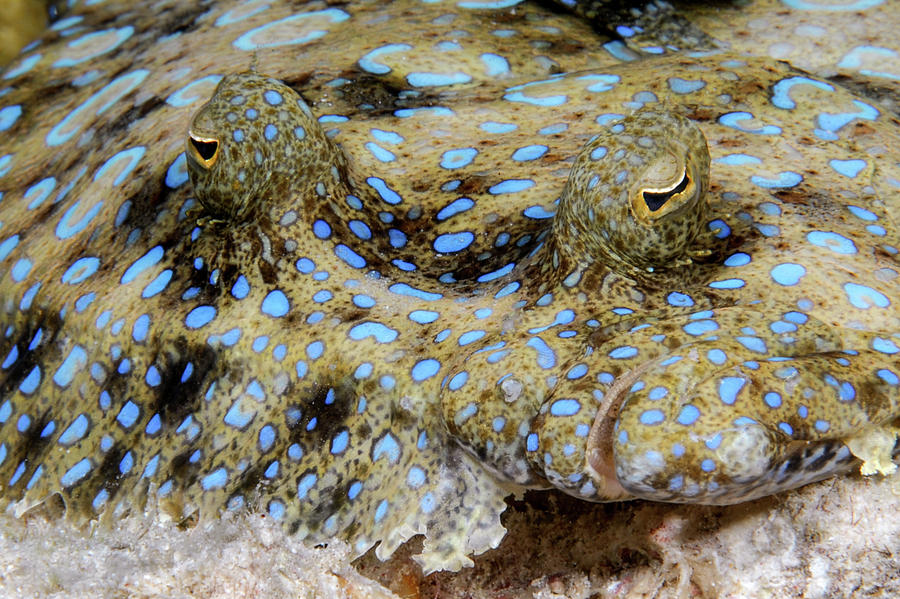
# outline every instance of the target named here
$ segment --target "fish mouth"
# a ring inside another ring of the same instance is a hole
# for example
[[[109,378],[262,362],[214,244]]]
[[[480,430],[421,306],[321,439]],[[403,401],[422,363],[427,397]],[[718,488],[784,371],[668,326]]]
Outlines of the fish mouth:
[[[220,145],[218,139],[214,138],[201,136],[189,130],[188,135],[188,148],[190,157],[200,166],[208,170],[215,164],[218,158]]]

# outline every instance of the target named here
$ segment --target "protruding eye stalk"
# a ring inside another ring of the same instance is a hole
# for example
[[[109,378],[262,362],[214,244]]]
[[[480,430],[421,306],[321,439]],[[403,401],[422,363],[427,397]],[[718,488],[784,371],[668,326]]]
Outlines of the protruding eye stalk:
[[[670,184],[659,182],[645,184],[632,192],[631,203],[632,212],[637,220],[643,224],[648,226],[662,217],[683,207],[694,199],[698,191],[689,168],[685,165],[681,165],[679,176],[672,179]]]
[[[220,145],[217,139],[201,137],[189,131],[189,138],[190,142],[189,147],[195,161],[204,168],[209,169],[214,165],[218,158]]]

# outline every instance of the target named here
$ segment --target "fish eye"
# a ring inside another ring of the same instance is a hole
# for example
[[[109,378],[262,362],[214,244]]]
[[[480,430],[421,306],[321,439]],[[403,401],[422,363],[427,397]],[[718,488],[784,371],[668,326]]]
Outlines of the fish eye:
[[[219,143],[217,139],[200,137],[191,132],[189,133],[190,145],[195,154],[194,158],[204,167],[208,169],[212,167],[218,158]]]
[[[668,201],[677,196],[687,189],[690,184],[690,178],[685,169],[679,183],[673,187],[666,189],[643,189],[642,194],[644,202],[651,215],[657,212],[665,206]]]

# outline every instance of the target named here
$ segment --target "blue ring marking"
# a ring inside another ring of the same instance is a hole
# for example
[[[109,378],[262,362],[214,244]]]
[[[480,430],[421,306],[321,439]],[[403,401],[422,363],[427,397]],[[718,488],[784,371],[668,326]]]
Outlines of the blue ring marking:
[[[214,23],[215,27],[227,26],[244,20],[267,10],[272,6],[268,3],[264,3],[245,12],[241,11],[247,7],[252,6],[252,3],[243,3],[237,8],[229,10],[218,17]]]
[[[482,53],[480,57],[485,67],[485,74],[489,77],[494,77],[505,74],[510,72],[510,66],[508,60],[502,56],[492,53]]]
[[[60,436],[57,442],[62,445],[70,445],[77,442],[84,437],[87,432],[90,423],[86,415],[81,413]]]
[[[20,105],[11,105],[0,109],[0,131],[5,131],[12,127],[21,115],[22,113],[22,109]]]
[[[549,150],[548,146],[540,144],[536,144],[518,148],[513,152],[512,157],[513,160],[521,162],[535,160],[543,156]]]
[[[53,375],[52,380],[59,386],[63,388],[67,387],[74,379],[78,372],[84,369],[87,364],[87,354],[81,346],[75,345]]]
[[[494,185],[489,188],[489,192],[493,195],[497,195],[509,193],[516,193],[534,187],[535,183],[532,179],[509,179]]]
[[[368,142],[363,146],[369,150],[376,159],[382,162],[386,163],[394,161],[396,158],[395,154],[373,142]]]
[[[116,417],[117,422],[126,429],[131,428],[137,421],[140,415],[140,409],[138,405],[129,400],[128,400],[122,407]]]
[[[187,315],[185,319],[185,325],[191,329],[199,329],[211,322],[216,316],[216,308],[210,305],[201,305],[191,310]]]
[[[757,175],[751,175],[750,180],[754,184],[765,189],[782,188],[791,188],[797,186],[804,180],[801,174],[791,171],[783,171],[777,174],[775,178],[769,178]]]
[[[738,395],[746,383],[746,379],[742,377],[723,377],[719,382],[718,392],[720,400],[727,405],[734,405]]]
[[[62,68],[74,66],[89,61],[113,50],[129,39],[134,34],[134,27],[130,25],[119,29],[111,29],[90,32],[75,40],[71,41],[66,45],[68,49],[63,57],[54,62],[51,66],[55,68]],[[83,55],[73,57],[79,47],[87,44],[91,48],[97,49]],[[96,40],[104,37],[112,39],[103,40],[98,44]]]
[[[846,125],[856,119],[871,120],[875,120],[880,113],[877,109],[872,106],[858,100],[852,100],[853,104],[860,109],[854,113],[841,113],[837,114],[823,113],[819,114],[817,120],[820,128],[826,132],[835,133]]]
[[[308,359],[315,360],[321,357],[324,352],[324,343],[320,341],[316,341],[309,343],[306,347],[306,352]]]
[[[792,286],[798,284],[800,280],[806,273],[806,268],[799,264],[791,263],[781,263],[771,269],[770,275],[775,282],[784,286]]]
[[[640,416],[639,420],[643,425],[651,426],[659,424],[665,420],[665,416],[663,412],[657,409],[645,410]]]
[[[377,177],[368,177],[366,180],[367,184],[378,192],[382,200],[389,204],[394,205],[398,204],[402,202],[402,197],[395,191],[388,187],[384,180]]]
[[[675,93],[681,95],[689,94],[700,90],[706,87],[706,81],[702,80],[693,80],[683,79],[679,77],[671,77],[667,79],[668,87]]]
[[[75,223],[70,225],[69,220],[78,209],[82,200],[80,197],[64,214],[59,221],[55,230],[56,236],[60,239],[67,239],[84,230],[91,221],[99,212],[103,205],[103,201],[101,200],[89,207],[85,212],[81,219]]]
[[[716,281],[711,282],[708,286],[715,289],[735,289],[744,287],[746,283],[744,280],[735,278]]]
[[[755,118],[750,112],[732,112],[721,116],[718,120],[720,124],[724,125],[743,132],[767,135],[778,135],[782,133],[782,129],[774,125],[765,125],[755,128],[744,127],[740,123],[745,120],[749,120]]]
[[[544,340],[536,336],[530,338],[526,345],[535,350],[537,354],[536,359],[538,366],[545,370],[552,368],[556,365],[556,354]]]
[[[178,188],[189,180],[186,164],[186,157],[184,152],[181,152],[176,158],[167,170],[165,181],[166,186],[172,189]]]
[[[94,112],[94,116],[99,116],[142,83],[150,71],[143,69],[139,69],[117,78],[105,86],[72,111],[47,134],[45,142],[49,147],[60,145],[68,141],[80,130],[81,126],[78,122],[81,118],[82,113],[89,111],[97,101],[107,101]]]
[[[796,107],[796,103],[791,99],[790,94],[791,89],[796,85],[810,85],[822,90],[832,92],[834,91],[834,87],[827,83],[800,76],[794,76],[778,81],[772,88],[773,93],[771,101],[776,107],[787,110],[792,110]]]
[[[41,59],[43,55],[40,52],[24,59],[15,67],[5,72],[3,79],[12,79],[30,71]]]
[[[581,410],[581,404],[576,399],[568,398],[556,400],[550,407],[550,414],[559,417],[566,417],[575,415]]]
[[[465,197],[460,197],[442,208],[436,215],[436,220],[441,221],[445,220],[455,215],[466,211],[475,206],[475,202],[469,198]]]
[[[349,432],[345,429],[337,433],[332,439],[330,450],[330,453],[334,455],[338,455],[346,451],[349,444]]]
[[[849,178],[855,178],[869,164],[864,160],[859,159],[843,160],[833,159],[828,162],[834,171]]]
[[[784,4],[792,8],[800,10],[821,11],[860,11],[883,4],[884,0],[851,0],[842,4],[821,4],[817,2],[806,0],[783,0]]]
[[[334,249],[335,255],[350,266],[354,268],[361,269],[365,267],[367,263],[365,259],[347,246],[343,244],[338,244]]]
[[[228,480],[228,474],[225,467],[219,467],[203,477],[200,482],[203,490],[208,491],[210,490],[224,488]]]
[[[30,201],[27,207],[28,210],[34,210],[42,204],[52,192],[56,185],[56,179],[53,177],[48,177],[31,186],[24,194],[24,199]]]
[[[416,310],[409,313],[408,318],[413,321],[419,324],[427,324],[433,322],[439,318],[440,314],[437,312],[426,310]]]
[[[375,49],[369,52],[357,61],[358,66],[364,71],[377,75],[384,75],[390,73],[392,69],[386,65],[377,61],[377,59],[386,54],[406,51],[414,49],[411,45],[403,43],[397,44],[388,44]]]
[[[472,147],[449,150],[444,152],[441,157],[440,166],[446,169],[451,170],[464,167],[470,164],[478,154],[478,150]]]
[[[852,240],[839,234],[833,232],[819,231],[813,231],[807,234],[807,240],[811,243],[817,246],[826,248],[839,254],[853,254],[857,253],[857,248]]]
[[[435,376],[441,368],[441,363],[437,360],[429,358],[418,362],[411,368],[411,375],[414,381],[421,382]]]
[[[130,265],[120,279],[120,284],[127,284],[133,281],[142,273],[149,268],[153,267],[162,260],[164,253],[162,246],[157,245],[140,258]]]
[[[884,308],[888,307],[891,303],[887,296],[876,290],[863,285],[852,283],[845,283],[843,287],[851,304],[855,307],[861,309],[868,309],[872,307]]]
[[[76,285],[81,283],[90,277],[98,270],[100,263],[99,259],[95,257],[82,257],[77,260],[70,266],[62,276],[61,281],[63,284]]]
[[[405,283],[396,283],[389,287],[389,291],[396,294],[413,297],[426,301],[435,301],[440,299],[444,296],[439,293],[434,293],[425,291],[412,287]]]
[[[244,33],[231,44],[239,50],[252,51],[264,48],[303,44],[320,38],[328,34],[329,30],[314,29],[306,31],[302,21],[319,17],[326,17],[329,23],[337,23],[342,22],[350,18],[350,14],[338,9],[331,8],[327,9],[292,15],[278,20],[269,22]],[[258,43],[253,40],[258,34],[269,32],[262,37],[274,40],[266,43]],[[306,34],[288,39],[279,39],[279,34],[294,34],[299,31]],[[276,29],[276,33],[270,33],[269,29]],[[280,27],[282,31],[277,31]],[[302,23],[294,23],[298,21]]]
[[[70,468],[60,479],[60,484],[65,488],[71,487],[86,477],[94,467],[88,458],[84,458]]]
[[[751,262],[751,257],[747,254],[742,252],[738,252],[729,256],[723,263],[726,267],[738,267],[743,266]]]
[[[694,424],[700,418],[700,411],[696,406],[689,404],[685,404],[682,408],[676,420],[680,424],[687,426]]]
[[[391,343],[398,337],[399,332],[379,322],[369,321],[365,321],[352,327],[348,333],[348,337],[354,340],[359,341],[371,336],[377,343]]]
[[[443,234],[439,236],[434,240],[433,245],[434,250],[440,253],[445,254],[460,252],[468,247],[474,242],[475,238],[474,234],[468,231],[462,231],[462,232]]]
[[[137,318],[133,326],[132,335],[135,341],[139,343],[145,341],[149,330],[150,322],[150,318],[148,314],[143,314]]]
[[[413,72],[406,75],[406,81],[414,87],[445,86],[468,83],[472,81],[472,77],[464,72],[458,72],[446,74],[421,72]]]
[[[172,278],[174,272],[170,269],[165,269],[152,281],[143,289],[141,296],[146,299],[152,297],[165,290]]]
[[[519,127],[515,124],[509,123],[503,123],[492,121],[487,121],[479,125],[479,128],[488,133],[497,134],[501,134],[510,132],[515,130]]]
[[[261,306],[261,311],[267,315],[276,318],[282,317],[288,313],[290,309],[290,304],[284,292],[279,289],[275,289],[267,294],[263,300]]]

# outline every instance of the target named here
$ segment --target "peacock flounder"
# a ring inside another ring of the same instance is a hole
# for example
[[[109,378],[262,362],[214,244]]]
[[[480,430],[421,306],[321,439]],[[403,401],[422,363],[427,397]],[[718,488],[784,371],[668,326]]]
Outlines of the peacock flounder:
[[[426,571],[459,568],[500,541],[506,494],[550,486],[591,501],[637,498],[677,502],[732,503],[799,486],[860,464],[850,448],[875,438],[875,450],[854,452],[887,472],[898,414],[900,318],[897,308],[898,125],[862,98],[771,61],[724,55],[661,58],[537,78],[481,69],[507,59],[483,39],[449,48],[467,61],[449,65],[435,57],[430,78],[373,60],[388,53],[382,40],[345,46],[347,70],[306,77],[312,107],[291,87],[258,72],[215,76],[184,54],[151,52],[151,30],[122,22],[100,32],[73,25],[77,39],[39,47],[3,75],[11,83],[0,118],[11,136],[0,157],[2,300],[0,471],[4,501],[23,510],[59,492],[73,517],[113,517],[140,508],[151,493],[178,519],[252,507],[312,541],[345,536],[359,554],[373,547],[384,558],[415,533],[427,535],[420,561]],[[267,44],[300,49],[312,65],[325,60],[329,36],[349,38],[374,21],[402,30],[403,7],[330,8],[274,18],[260,2],[211,8],[185,36],[220,45],[223,70]],[[394,110],[353,93],[354,81],[369,91],[407,84]],[[428,24],[435,36],[460,34],[444,6]],[[91,51],[75,64],[44,64],[66,45]],[[258,70],[289,78],[277,64],[260,51]],[[211,100],[198,109],[198,91],[217,81]],[[42,94],[27,91],[36,80],[62,87]]]

